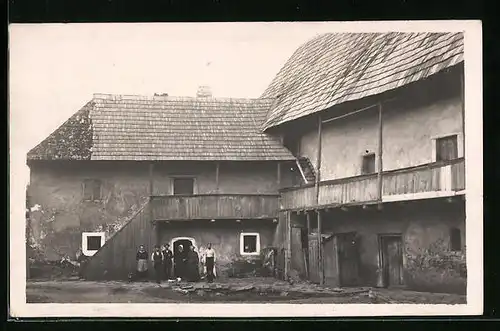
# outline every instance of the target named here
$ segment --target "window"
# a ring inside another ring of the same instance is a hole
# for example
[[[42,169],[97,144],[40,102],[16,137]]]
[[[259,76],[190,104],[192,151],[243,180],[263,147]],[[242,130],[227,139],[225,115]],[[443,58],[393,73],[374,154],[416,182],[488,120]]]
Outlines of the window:
[[[455,159],[458,157],[457,135],[446,136],[448,137],[436,138],[436,162],[443,161],[447,161]]]
[[[260,253],[260,235],[257,233],[241,233],[240,238],[240,254],[243,255],[259,255]]]
[[[375,172],[375,155],[374,153],[370,153],[363,156],[362,167],[362,174],[370,174]]]
[[[88,179],[84,181],[84,200],[92,201],[96,200],[100,200],[101,196],[101,182],[100,180],[92,179]]]
[[[105,241],[105,233],[103,232],[86,232],[82,233],[82,253],[86,256],[91,256],[93,255],[104,245]]]
[[[173,183],[173,194],[176,195],[193,195],[194,193],[194,178],[174,178]]]
[[[452,228],[450,231],[450,249],[453,251],[460,251],[461,249],[461,233],[460,229],[456,228]]]

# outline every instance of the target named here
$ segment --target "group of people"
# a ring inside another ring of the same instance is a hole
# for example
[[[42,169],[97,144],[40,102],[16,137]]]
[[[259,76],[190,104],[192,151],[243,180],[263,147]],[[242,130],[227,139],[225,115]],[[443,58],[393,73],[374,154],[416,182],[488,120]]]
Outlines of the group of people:
[[[174,275],[177,279],[186,280],[192,282],[200,280],[200,274],[199,270],[200,262],[199,254],[195,251],[195,247],[191,245],[185,253],[183,244],[178,246],[176,254],[172,254],[169,243],[161,246],[156,245],[150,257],[145,249],[144,245],[139,246],[139,249],[136,255],[137,265],[137,275],[139,279],[146,279],[148,272],[148,258],[150,258],[153,266],[156,282],[159,283],[163,280],[167,280],[172,279],[172,267],[174,267]],[[214,272],[215,258],[215,252],[209,243],[202,258],[202,262],[206,269],[206,278],[208,282],[213,282],[215,276]]]

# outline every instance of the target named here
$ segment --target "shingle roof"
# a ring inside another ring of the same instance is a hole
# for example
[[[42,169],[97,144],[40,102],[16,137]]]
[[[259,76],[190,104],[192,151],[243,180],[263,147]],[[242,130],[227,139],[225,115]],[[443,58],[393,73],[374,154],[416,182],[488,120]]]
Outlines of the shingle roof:
[[[291,56],[262,95],[263,98],[274,98],[278,100],[269,112],[263,127],[265,129],[347,102],[382,93],[425,78],[444,69],[455,65],[463,61],[463,33],[329,33],[317,37],[305,43]]]
[[[260,132],[260,127],[273,101],[262,99],[231,99],[176,97],[157,96],[153,97],[106,95],[99,94],[45,140],[28,153],[28,160],[39,159],[127,160],[188,160],[207,161],[211,160],[248,161],[293,160],[291,153],[281,145],[279,139]]]

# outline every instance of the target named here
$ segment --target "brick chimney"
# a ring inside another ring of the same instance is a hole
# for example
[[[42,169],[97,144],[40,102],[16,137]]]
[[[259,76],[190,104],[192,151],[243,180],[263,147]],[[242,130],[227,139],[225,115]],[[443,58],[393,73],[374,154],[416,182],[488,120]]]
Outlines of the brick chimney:
[[[197,95],[196,93],[197,98],[211,98],[212,96],[211,88],[209,86],[203,85],[204,86],[199,86],[198,88]]]

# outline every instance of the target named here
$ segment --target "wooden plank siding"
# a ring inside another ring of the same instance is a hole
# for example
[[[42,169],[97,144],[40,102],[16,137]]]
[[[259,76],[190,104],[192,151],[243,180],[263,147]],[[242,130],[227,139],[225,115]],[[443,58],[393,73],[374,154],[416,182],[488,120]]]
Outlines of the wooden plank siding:
[[[287,190],[283,191],[281,198],[281,209],[291,209],[297,207],[311,206],[315,204],[315,190],[314,186],[310,186],[291,190]]]
[[[383,195],[390,195],[405,194],[426,192],[439,191],[440,189],[440,179],[441,167],[425,167],[427,168],[404,170],[385,174],[383,177]]]
[[[414,167],[382,172],[382,190],[383,196],[410,194],[427,192],[450,191],[460,191],[465,189],[465,163],[463,157],[446,163],[432,163]],[[378,196],[377,187],[377,174],[371,174],[320,182],[318,206],[329,205],[341,205],[353,203],[377,201]],[[308,185],[300,187],[282,189],[281,204],[281,210],[306,208],[315,206],[314,186]],[[445,177],[451,172],[450,178]]]
[[[350,178],[344,182],[335,183],[323,185],[320,186],[320,192],[319,205],[336,204],[345,204],[355,202],[377,200],[377,178],[376,174],[371,176],[366,176]]]
[[[90,280],[113,279],[127,279],[129,273],[134,271],[136,267],[136,255],[139,245],[144,245],[147,251],[151,253],[154,246],[153,228],[149,212],[150,202],[139,210],[134,217],[110,238],[106,242],[92,257],[90,257],[82,272],[85,279]]]
[[[239,218],[243,219],[274,218],[278,217],[278,212],[279,208],[278,201],[279,195],[269,194],[200,194],[200,195],[178,196],[180,195],[160,196],[156,196],[152,197],[153,215],[153,220],[181,220],[204,219],[230,219]]]
[[[464,190],[465,188],[465,162],[460,162],[451,165],[452,181],[452,189],[456,191]]]

